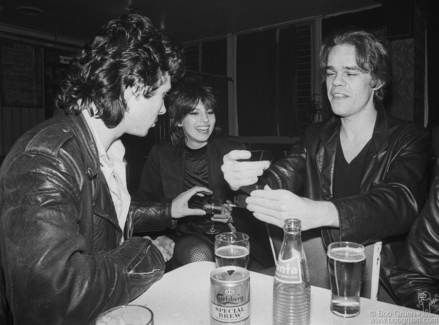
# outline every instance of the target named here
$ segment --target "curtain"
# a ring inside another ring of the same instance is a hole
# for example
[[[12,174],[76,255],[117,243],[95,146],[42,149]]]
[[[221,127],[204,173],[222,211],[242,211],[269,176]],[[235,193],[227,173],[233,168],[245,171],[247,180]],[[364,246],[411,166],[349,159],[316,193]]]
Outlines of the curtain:
[[[276,136],[275,105],[276,83],[275,79],[276,75],[276,29],[271,29],[252,33],[238,35],[237,40],[237,57],[236,61],[237,69],[237,78],[236,82],[237,94],[237,102],[239,133],[240,136]]]
[[[237,46],[237,99],[239,131],[240,136],[294,136],[299,135],[298,108],[297,99],[296,52],[296,40],[297,34],[296,27],[293,25],[286,28],[271,29],[242,35],[238,35]]]
[[[227,41],[224,37],[224,39],[207,42],[202,43],[201,71],[210,74],[217,75],[218,77],[203,76],[203,81],[217,91],[217,100],[219,109],[216,125],[220,127],[224,135],[228,134],[228,82],[232,82],[226,78],[227,74]],[[222,78],[218,76],[224,76]]]
[[[300,127],[298,109],[297,71],[297,50],[296,45],[297,33],[296,26],[292,25],[287,28],[279,30],[278,53],[278,88],[278,116],[277,120],[278,124],[278,135],[291,137],[300,135]]]

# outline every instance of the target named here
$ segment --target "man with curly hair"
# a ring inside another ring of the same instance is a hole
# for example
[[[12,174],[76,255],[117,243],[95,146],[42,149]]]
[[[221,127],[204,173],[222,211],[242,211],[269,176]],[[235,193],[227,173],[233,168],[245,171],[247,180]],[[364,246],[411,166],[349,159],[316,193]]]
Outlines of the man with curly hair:
[[[130,13],[107,23],[90,44],[82,49],[72,64],[67,78],[63,81],[55,104],[65,112],[40,124],[22,136],[8,154],[0,170],[0,324],[92,324],[100,313],[115,306],[126,304],[141,294],[163,276],[166,261],[172,256],[173,243],[164,237],[153,240],[132,236],[133,228],[141,232],[175,227],[177,218],[187,215],[206,214],[201,210],[191,210],[186,203],[192,195],[201,191],[209,192],[207,188],[197,187],[183,193],[172,202],[152,203],[131,200],[127,190],[123,146],[119,138],[125,133],[145,137],[150,127],[154,126],[158,116],[166,112],[163,98],[171,87],[171,80],[178,80],[185,71],[181,47],[171,38],[155,29],[146,17]]]

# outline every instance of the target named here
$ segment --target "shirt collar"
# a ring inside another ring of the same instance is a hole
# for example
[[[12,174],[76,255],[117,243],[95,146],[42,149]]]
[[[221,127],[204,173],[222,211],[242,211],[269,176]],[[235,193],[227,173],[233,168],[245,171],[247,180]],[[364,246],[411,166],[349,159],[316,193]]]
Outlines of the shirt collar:
[[[107,151],[105,150],[95,129],[91,120],[91,117],[87,109],[83,109],[82,113],[93,135],[96,145],[98,151],[99,159],[107,162],[111,166],[112,166],[115,158],[122,161],[125,153],[125,149],[120,139],[113,142],[110,146]]]

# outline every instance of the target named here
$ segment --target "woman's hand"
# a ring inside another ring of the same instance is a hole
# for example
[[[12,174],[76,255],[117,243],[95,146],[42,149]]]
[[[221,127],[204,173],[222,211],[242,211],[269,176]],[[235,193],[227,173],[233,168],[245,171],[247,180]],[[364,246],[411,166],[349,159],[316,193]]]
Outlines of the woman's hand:
[[[232,204],[232,202],[228,200],[227,200],[225,205],[224,203],[224,211],[226,211],[222,214],[214,214],[211,220],[216,222],[227,223],[231,220],[232,216],[231,214],[233,208],[228,204]]]
[[[188,206],[188,202],[194,194],[202,197],[206,194],[212,194],[211,190],[205,187],[196,186],[189,190],[182,193],[173,200],[172,203],[171,212],[172,218],[180,218],[191,215],[204,215],[207,213],[201,209],[190,209]]]
[[[334,204],[328,201],[316,201],[301,197],[287,190],[272,190],[267,186],[262,190],[254,190],[246,200],[248,210],[252,211],[255,217],[263,221],[277,226],[282,228],[284,224],[284,219],[293,218],[301,220],[302,226],[302,230],[306,230],[325,226],[330,227],[339,227],[338,212]]]

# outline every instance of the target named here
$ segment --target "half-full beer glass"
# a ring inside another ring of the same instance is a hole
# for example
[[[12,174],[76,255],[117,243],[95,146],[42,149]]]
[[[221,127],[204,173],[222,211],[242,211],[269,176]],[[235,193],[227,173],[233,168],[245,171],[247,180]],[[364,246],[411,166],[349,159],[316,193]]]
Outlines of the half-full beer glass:
[[[215,255],[216,263],[217,267],[228,266],[238,266],[243,268],[247,268],[249,260],[250,245],[249,241],[249,237],[247,234],[239,232],[227,232],[216,235],[215,240]]]
[[[331,300],[330,309],[335,315],[343,317],[356,317],[360,312],[360,292],[365,271],[366,259],[365,249],[363,245],[350,242],[335,242],[329,245],[327,253],[328,257],[328,268],[332,295]]]
[[[96,325],[111,325],[115,324],[128,325],[154,325],[154,315],[152,311],[148,308],[144,306],[138,305],[123,305],[111,309],[103,313],[96,321]]]

